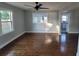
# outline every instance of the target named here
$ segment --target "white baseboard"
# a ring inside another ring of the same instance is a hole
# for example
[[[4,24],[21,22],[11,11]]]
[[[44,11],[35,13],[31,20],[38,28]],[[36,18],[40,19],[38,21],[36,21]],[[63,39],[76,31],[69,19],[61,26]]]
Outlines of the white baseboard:
[[[25,33],[59,33],[57,32],[49,32],[39,31],[41,32],[37,31],[25,31]]]
[[[74,33],[78,34],[79,32],[67,32],[70,33]]]
[[[4,44],[0,46],[0,50],[1,49],[5,46],[11,42],[24,34],[26,32],[22,32],[22,33],[13,38]]]

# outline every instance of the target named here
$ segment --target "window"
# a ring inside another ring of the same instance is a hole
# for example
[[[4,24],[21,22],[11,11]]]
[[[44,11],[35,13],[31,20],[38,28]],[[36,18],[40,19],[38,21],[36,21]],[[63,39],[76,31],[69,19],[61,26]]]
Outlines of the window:
[[[62,21],[67,21],[67,16],[62,16]]]
[[[47,22],[48,18],[48,17],[47,13],[33,13],[33,23],[42,23]]]
[[[6,10],[0,10],[0,32],[1,34],[5,34],[9,32],[13,31],[13,24],[12,15],[12,11]]]
[[[62,21],[67,21],[67,16],[63,15],[62,17]]]

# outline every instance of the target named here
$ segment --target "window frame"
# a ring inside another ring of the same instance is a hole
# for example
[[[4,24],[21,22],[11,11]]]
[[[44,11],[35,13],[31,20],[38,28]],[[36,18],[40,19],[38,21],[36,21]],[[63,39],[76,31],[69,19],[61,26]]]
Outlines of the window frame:
[[[1,29],[0,30],[1,30],[0,34],[1,32],[0,36],[5,35],[14,31],[13,20],[13,11],[12,10],[8,10],[0,9],[0,11],[7,11],[11,12],[10,19],[10,21],[1,21],[1,17],[0,20],[0,25]],[[4,33],[2,33],[2,22],[6,23],[10,22],[11,24],[11,28],[12,30],[8,32]]]

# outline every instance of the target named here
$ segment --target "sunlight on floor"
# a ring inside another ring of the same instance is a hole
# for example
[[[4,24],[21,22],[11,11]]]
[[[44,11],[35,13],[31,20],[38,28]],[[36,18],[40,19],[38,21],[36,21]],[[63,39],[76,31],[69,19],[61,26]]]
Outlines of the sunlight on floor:
[[[61,39],[60,37],[61,41],[61,45],[60,50],[61,52],[65,52],[66,50],[66,41],[67,37],[65,36],[68,34],[64,33],[61,33]]]
[[[60,51],[62,52],[65,52],[65,48],[66,49],[63,45],[60,47]]]
[[[50,39],[46,39],[45,42],[47,44],[49,44],[53,41]]]
[[[64,33],[65,34],[61,34],[61,42],[66,42],[66,34]]]
[[[46,36],[45,44],[49,44],[52,43],[52,39],[48,36]]]

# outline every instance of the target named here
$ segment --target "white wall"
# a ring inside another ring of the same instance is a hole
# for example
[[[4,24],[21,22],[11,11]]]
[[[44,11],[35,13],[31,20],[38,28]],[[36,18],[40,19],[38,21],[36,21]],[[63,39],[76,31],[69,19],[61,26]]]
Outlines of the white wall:
[[[24,11],[18,8],[12,6],[4,3],[0,3],[0,10],[4,10],[2,9],[6,10],[9,9],[7,10],[12,10],[13,12],[13,21],[14,27],[14,31],[4,35],[0,36],[0,48],[3,48],[1,47],[7,43],[7,42],[11,41],[11,39],[24,32]]]

